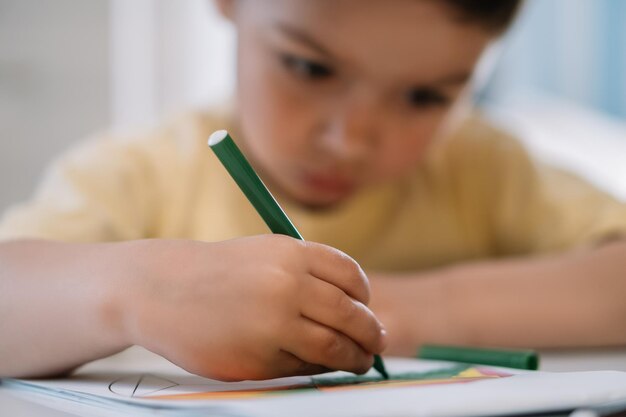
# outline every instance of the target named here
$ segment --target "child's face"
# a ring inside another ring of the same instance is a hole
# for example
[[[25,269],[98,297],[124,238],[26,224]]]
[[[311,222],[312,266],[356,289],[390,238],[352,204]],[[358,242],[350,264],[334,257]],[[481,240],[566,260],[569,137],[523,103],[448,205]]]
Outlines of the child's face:
[[[402,177],[418,164],[452,106],[461,93],[481,52],[492,35],[476,24],[459,23],[452,12],[438,0],[223,0],[222,5],[230,14],[238,29],[238,105],[245,150],[268,183],[305,205],[328,206],[340,202],[363,186]]]

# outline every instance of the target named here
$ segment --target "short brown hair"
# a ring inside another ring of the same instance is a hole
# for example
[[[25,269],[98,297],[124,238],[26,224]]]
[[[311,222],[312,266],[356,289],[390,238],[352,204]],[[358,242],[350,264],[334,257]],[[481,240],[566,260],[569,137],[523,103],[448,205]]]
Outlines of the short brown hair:
[[[444,0],[455,13],[459,19],[463,21],[480,24],[489,30],[498,33],[506,30],[513,20],[523,0]]]

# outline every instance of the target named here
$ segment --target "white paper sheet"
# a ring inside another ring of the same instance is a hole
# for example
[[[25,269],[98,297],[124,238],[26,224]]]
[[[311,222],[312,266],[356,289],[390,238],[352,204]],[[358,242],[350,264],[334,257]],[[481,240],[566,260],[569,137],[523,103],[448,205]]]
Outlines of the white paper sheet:
[[[206,399],[155,398],[155,396],[272,388],[279,386],[310,383],[310,377],[286,378],[268,381],[249,381],[238,383],[224,383],[191,375],[161,359],[152,360],[131,365],[120,364],[107,366],[106,361],[98,366],[86,367],[71,378],[56,380],[3,380],[3,386],[9,387],[26,397],[66,411],[94,415],[148,415],[281,417],[286,416],[357,416],[362,417],[387,416],[484,416],[539,411],[568,409],[626,398],[626,373],[612,371],[568,373],[525,372],[501,368],[482,367],[487,373],[512,375],[501,377],[478,377],[432,385],[415,385],[363,386],[324,391],[312,389],[283,391],[232,399]],[[453,367],[459,364],[444,362],[385,358],[386,364],[392,374],[408,372],[425,372]],[[324,378],[335,378],[350,374],[333,372]]]

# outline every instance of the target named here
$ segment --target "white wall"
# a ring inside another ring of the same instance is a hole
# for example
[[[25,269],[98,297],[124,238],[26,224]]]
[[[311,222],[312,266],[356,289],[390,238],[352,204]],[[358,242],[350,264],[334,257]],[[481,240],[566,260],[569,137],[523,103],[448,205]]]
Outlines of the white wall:
[[[231,94],[234,81],[234,35],[228,23],[220,19],[210,0],[0,0],[0,213],[12,202],[24,200],[31,194],[47,163],[64,149],[95,131],[112,128],[121,130],[156,122],[170,114],[188,107],[218,103]]]
[[[0,211],[11,202],[24,199],[30,194],[47,161],[74,140],[109,124],[108,3],[100,0],[0,0]]]
[[[495,82],[491,86],[491,94],[497,97],[513,88],[530,88],[550,92],[554,95],[626,120],[626,46],[626,1],[618,0],[530,0],[525,2],[525,7],[513,30],[509,33],[506,51],[500,63]]]
[[[231,95],[234,83],[234,34],[229,24],[219,16],[212,3],[206,0],[111,0],[112,72],[112,104],[113,124],[118,129],[139,124],[154,123],[169,114],[188,107],[219,103]]]

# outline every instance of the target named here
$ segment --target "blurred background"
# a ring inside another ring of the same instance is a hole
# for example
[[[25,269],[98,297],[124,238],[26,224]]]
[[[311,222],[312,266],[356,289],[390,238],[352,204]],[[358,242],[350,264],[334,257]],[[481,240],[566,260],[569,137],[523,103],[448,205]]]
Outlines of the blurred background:
[[[0,0],[0,210],[30,195],[47,164],[64,149],[88,135],[105,130],[139,129],[186,108],[218,104],[231,96],[234,85],[234,32],[218,15],[208,0]],[[518,134],[538,156],[552,163],[577,171],[626,202],[626,0],[526,0],[526,4],[515,26],[484,61],[475,95],[477,104],[497,123]]]

